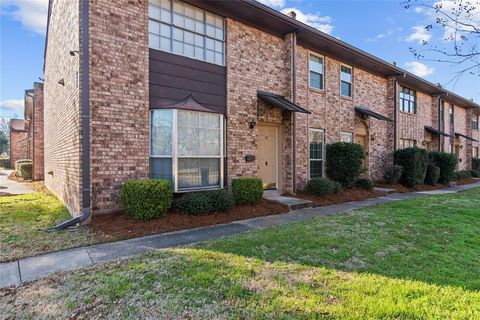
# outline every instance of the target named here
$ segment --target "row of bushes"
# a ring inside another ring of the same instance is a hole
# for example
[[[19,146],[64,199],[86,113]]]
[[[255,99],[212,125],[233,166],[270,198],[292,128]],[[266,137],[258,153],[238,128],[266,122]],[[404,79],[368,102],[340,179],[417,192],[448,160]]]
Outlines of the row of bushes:
[[[173,206],[176,211],[188,214],[197,215],[207,214],[213,212],[226,212],[233,207],[234,204],[240,205],[255,204],[261,200],[263,193],[262,179],[257,178],[240,178],[232,180],[232,193],[225,190],[217,190],[188,193],[174,200],[173,193],[173,186],[168,180],[160,179],[154,179],[132,180],[124,183],[121,192],[121,198],[125,207],[126,212],[135,218],[146,220],[162,216],[167,210]]]
[[[415,147],[397,150],[394,155],[394,161],[397,166],[401,166],[401,170],[398,168],[389,170],[395,171],[395,178],[392,174],[385,172],[385,180],[389,183],[394,184],[397,177],[400,175],[400,181],[408,187],[414,187],[420,184],[424,183],[433,185],[439,182],[447,185],[456,178],[455,173],[457,162],[455,155],[442,152],[429,152],[420,148]]]
[[[307,192],[317,196],[333,195],[338,193],[343,190],[343,186],[338,182],[332,180],[328,178],[314,178],[309,180],[307,184],[306,190]],[[371,192],[374,188],[374,183],[370,179],[358,179],[354,182],[353,186],[364,189]]]

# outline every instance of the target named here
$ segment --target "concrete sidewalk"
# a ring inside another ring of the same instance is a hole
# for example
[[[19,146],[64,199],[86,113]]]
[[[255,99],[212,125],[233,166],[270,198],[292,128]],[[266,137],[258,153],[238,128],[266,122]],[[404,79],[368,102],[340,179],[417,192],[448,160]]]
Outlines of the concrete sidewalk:
[[[232,222],[227,224],[211,226],[154,235],[114,242],[72,249],[25,258],[13,262],[0,264],[0,287],[19,284],[25,282],[45,277],[55,272],[70,270],[81,267],[101,262],[128,257],[154,250],[184,245],[206,240],[224,237],[271,226],[275,226],[307,219],[313,217],[319,217],[327,215],[411,198],[428,196],[430,194],[423,192],[392,194],[382,197],[321,207],[300,209],[283,214],[262,217]],[[480,181],[478,183],[439,190],[435,194],[445,194],[458,192],[464,190],[480,187]]]
[[[12,170],[0,170],[0,196],[5,195],[18,195],[30,193],[33,193],[34,191],[23,184],[12,180],[8,179],[8,176],[14,171]]]

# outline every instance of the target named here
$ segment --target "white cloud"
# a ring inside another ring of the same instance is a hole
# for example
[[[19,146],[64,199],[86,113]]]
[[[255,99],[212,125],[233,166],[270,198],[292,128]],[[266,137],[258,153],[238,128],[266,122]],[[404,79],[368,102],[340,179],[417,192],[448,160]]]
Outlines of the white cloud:
[[[0,109],[2,109],[12,111],[19,110],[23,108],[24,104],[24,100],[20,99],[11,99],[9,100],[4,100],[0,101]]]
[[[424,77],[433,74],[435,70],[435,68],[431,67],[417,61],[414,61],[410,62],[406,62],[405,65],[406,69],[412,73],[420,77]]]
[[[332,20],[330,16],[323,16],[319,14],[305,13],[300,10],[296,8],[285,8],[280,11],[288,16],[291,11],[294,11],[296,14],[296,19],[313,27],[325,33],[330,34],[333,30],[333,25],[331,24]]]
[[[421,7],[415,7],[414,12],[418,14],[423,12],[425,10]]]
[[[259,2],[268,6],[275,8],[283,8],[285,5],[285,0],[256,0]]]
[[[424,26],[415,26],[411,28],[414,32],[408,36],[405,40],[405,41],[410,42],[415,42],[415,41],[421,44],[430,40],[432,36],[425,28]]]
[[[9,15],[14,19],[21,22],[23,26],[30,30],[40,34],[45,34],[46,30],[48,10],[48,0],[2,0],[2,15]]]
[[[385,32],[377,35],[373,38],[369,38],[365,41],[371,42],[385,38],[393,34],[395,31],[394,29],[390,29]]]

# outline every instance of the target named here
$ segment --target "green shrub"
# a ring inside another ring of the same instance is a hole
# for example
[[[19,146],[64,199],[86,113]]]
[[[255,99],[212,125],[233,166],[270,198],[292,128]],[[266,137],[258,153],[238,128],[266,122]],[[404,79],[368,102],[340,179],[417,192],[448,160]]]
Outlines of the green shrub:
[[[331,180],[327,178],[314,178],[310,180],[309,180],[307,184],[306,191],[310,193],[318,196],[335,194],[340,192],[342,188],[341,184],[337,182]]]
[[[441,152],[429,152],[429,160],[434,163],[438,167],[440,168],[440,176],[438,181],[443,184],[448,185],[455,177],[455,169],[457,164],[457,160],[455,155],[449,153]]]
[[[355,182],[355,186],[359,188],[361,188],[368,191],[373,191],[373,190],[375,186],[373,181],[369,179],[367,179],[361,178],[363,179],[359,179]]]
[[[480,177],[480,173],[476,172],[478,171],[472,170],[470,172],[471,177],[478,178]]]
[[[227,212],[233,205],[233,198],[231,194],[225,190],[219,190],[188,193],[175,200],[175,210],[185,214],[198,215],[207,214],[213,212]]]
[[[30,160],[17,160],[15,163],[15,170],[18,176],[24,179],[25,180],[32,180],[33,162]]]
[[[440,175],[440,168],[435,165],[435,163],[430,162],[427,167],[427,169],[425,179],[425,184],[432,185],[432,186],[436,184],[438,182]]]
[[[261,199],[263,194],[263,184],[261,178],[247,177],[237,178],[232,180],[232,193],[235,204],[239,205],[250,204],[254,204],[259,203]]]
[[[402,175],[403,169],[403,167],[398,165],[394,165],[392,166],[387,166],[385,169],[384,175],[384,179],[387,184],[393,185],[397,183],[400,179]]]
[[[363,161],[365,154],[362,146],[358,144],[352,143],[339,142],[327,145],[326,153],[327,167],[326,172],[328,177],[333,180],[341,183],[345,188],[351,188],[364,169],[363,166]]]
[[[402,149],[395,151],[394,156],[396,165],[401,165],[403,168],[402,176],[400,181],[404,184],[409,187],[414,187],[424,182],[426,173],[427,165],[427,152],[423,149],[415,147],[411,148]]]
[[[459,171],[455,172],[455,176],[456,180],[465,179],[471,177],[471,172],[468,170],[461,170],[463,171]]]
[[[171,205],[173,198],[173,187],[169,180],[162,179],[143,179],[139,180],[133,180],[127,181],[123,184],[121,192],[121,198],[125,207],[126,212],[134,218],[146,220],[162,216]]]
[[[0,158],[0,168],[7,168],[7,169],[11,167],[10,160],[9,158]]]

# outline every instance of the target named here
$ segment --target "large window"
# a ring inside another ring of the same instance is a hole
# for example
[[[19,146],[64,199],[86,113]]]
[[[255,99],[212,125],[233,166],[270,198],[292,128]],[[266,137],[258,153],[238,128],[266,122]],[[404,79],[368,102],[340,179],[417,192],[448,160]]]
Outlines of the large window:
[[[309,77],[310,87],[313,88],[323,90],[324,88],[324,61],[323,57],[318,56],[310,54],[309,61]]]
[[[413,90],[403,87],[401,87],[400,96],[400,110],[404,112],[411,113],[416,113],[416,92]]]
[[[473,147],[473,152],[472,157],[475,159],[479,158],[479,147]]]
[[[399,149],[411,148],[416,147],[417,143],[416,144],[416,140],[408,139],[400,139],[399,145]]]
[[[152,48],[170,52],[221,65],[224,65],[224,19],[221,17],[181,2],[173,0],[149,0],[149,46]]]
[[[174,185],[175,191],[222,187],[223,183],[223,116],[218,114],[183,110],[152,110],[151,127],[151,177],[169,179]]]
[[[341,68],[341,80],[340,87],[341,95],[347,97],[352,97],[352,68],[342,65]]]
[[[309,129],[309,143],[310,163],[309,168],[310,178],[318,178],[323,176],[324,152],[324,130],[316,129]]]
[[[473,114],[472,117],[472,129],[475,130],[479,130],[479,115],[477,114]]]

